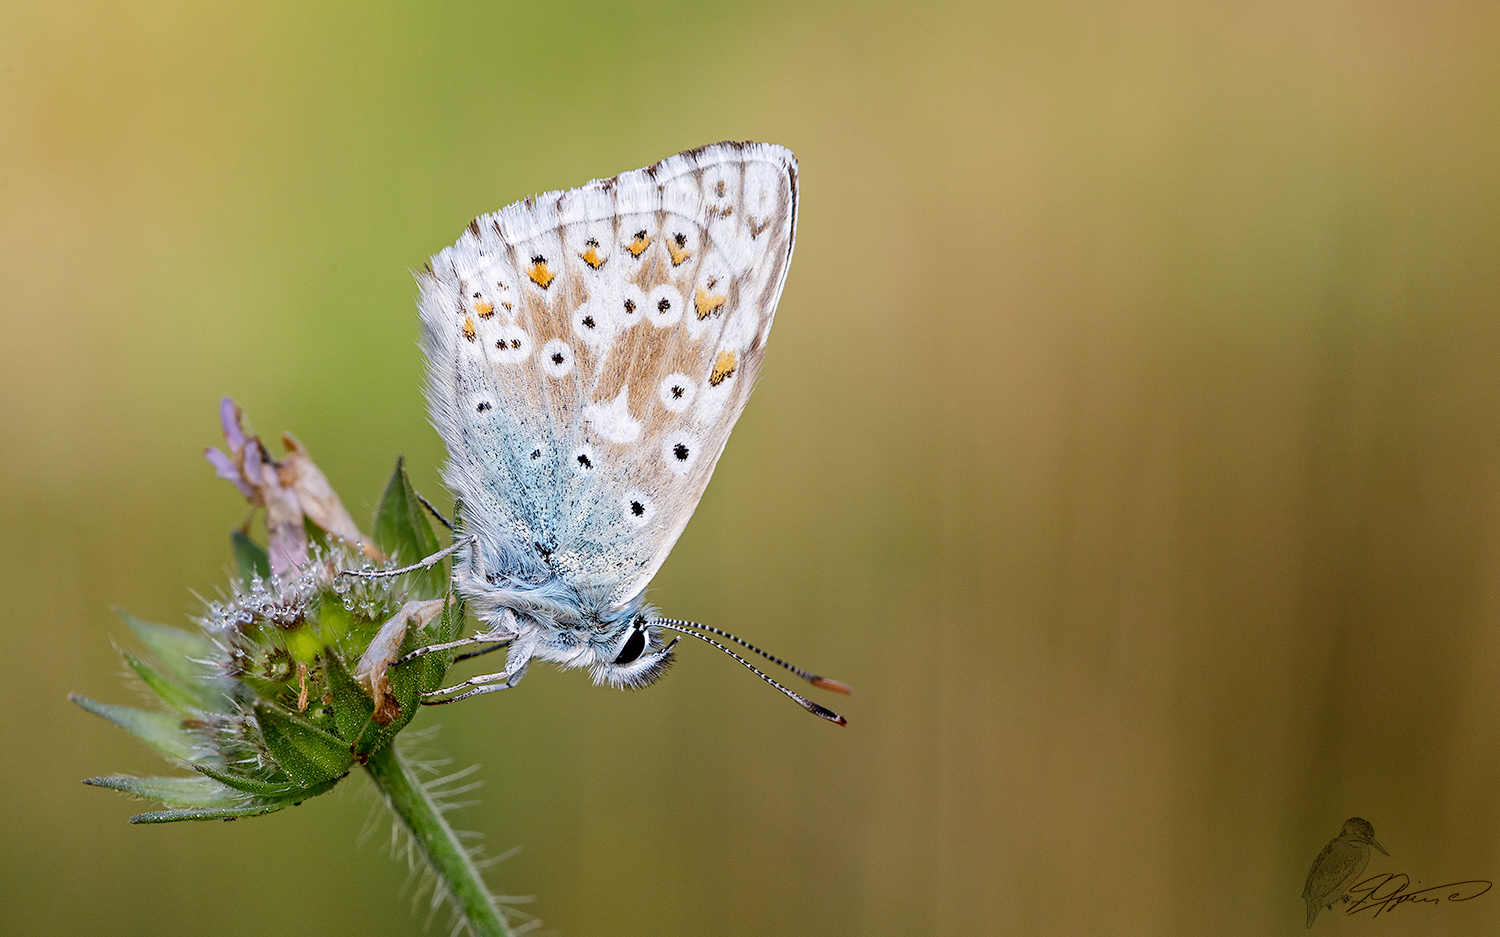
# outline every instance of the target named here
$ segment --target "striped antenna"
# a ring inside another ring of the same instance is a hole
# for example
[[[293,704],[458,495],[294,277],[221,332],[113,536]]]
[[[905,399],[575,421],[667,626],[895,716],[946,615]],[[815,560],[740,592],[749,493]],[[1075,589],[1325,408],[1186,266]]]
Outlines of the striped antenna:
[[[646,619],[646,625],[655,625],[692,636],[719,649],[814,715],[841,726],[847,725],[846,719],[840,715],[795,693],[759,669],[749,661],[725,645],[705,635],[690,629],[697,627],[718,634],[736,642],[807,680],[815,685],[847,694],[850,688],[840,682],[828,680],[795,667],[725,632],[695,623],[671,619]]]
[[[687,621],[671,619],[652,619],[655,623],[678,626],[680,628],[694,628],[709,632],[731,641],[780,666],[815,686],[845,695],[849,695],[852,688],[843,682],[817,675],[789,663],[767,652],[732,634],[715,627]]]

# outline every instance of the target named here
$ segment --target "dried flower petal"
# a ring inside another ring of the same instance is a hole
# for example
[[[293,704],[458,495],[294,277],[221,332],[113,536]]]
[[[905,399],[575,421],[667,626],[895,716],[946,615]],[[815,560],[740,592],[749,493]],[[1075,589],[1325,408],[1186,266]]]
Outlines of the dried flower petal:
[[[380,726],[387,726],[401,715],[401,707],[389,688],[388,669],[396,659],[409,627],[424,627],[441,613],[446,600],[440,599],[407,602],[380,630],[372,640],[352,675],[367,689],[375,704],[374,719]]]
[[[282,484],[292,489],[303,512],[322,529],[353,544],[360,545],[372,559],[381,560],[385,559],[366,539],[330,484],[326,476],[310,458],[304,446],[289,432],[281,437],[288,454],[277,466],[277,472]]]
[[[308,544],[304,517],[331,534],[361,548],[369,558],[383,562],[384,556],[363,536],[324,475],[297,440],[288,433],[282,438],[288,454],[282,462],[275,462],[258,437],[244,434],[241,409],[227,396],[221,400],[220,415],[228,453],[212,448],[205,449],[205,458],[214,466],[217,475],[231,482],[252,505],[265,508],[271,573],[279,577],[301,568],[308,560]]]

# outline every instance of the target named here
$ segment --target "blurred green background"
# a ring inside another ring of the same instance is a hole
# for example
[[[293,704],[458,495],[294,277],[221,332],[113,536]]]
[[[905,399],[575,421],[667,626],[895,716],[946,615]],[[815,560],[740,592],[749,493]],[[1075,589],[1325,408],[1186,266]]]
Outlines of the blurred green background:
[[[540,667],[515,691],[421,716],[455,764],[483,763],[482,803],[455,816],[498,851],[524,847],[490,876],[559,934],[1303,934],[1302,884],[1312,859],[1348,816],[1368,817],[1389,853],[1369,866],[1432,883],[1500,876],[1500,13],[1494,2],[1021,2],[911,5],[59,3],[0,4],[0,931],[9,934],[417,934],[423,925],[376,833],[358,845],[374,800],[363,778],[289,812],[245,822],[136,829],[123,822],[140,805],[77,783],[87,775],[162,767],[123,733],[66,703],[69,690],[127,704],[110,605],[179,625],[222,586],[242,502],[199,456],[217,437],[216,400],[232,394],[264,436],[295,431],[363,520],[399,453],[421,489],[440,495],[441,443],[425,421],[410,269],[455,239],[469,219],[533,192],[579,184],[722,138],[778,141],[801,158],[800,238],[760,386],[692,523],[653,587],[664,611],[725,627],[855,687],[844,731],[811,718],[707,647],[691,647],[659,687],[628,696]],[[1321,931],[1468,935],[1500,926],[1500,891],[1460,904],[1403,907],[1374,922],[1327,914]]]

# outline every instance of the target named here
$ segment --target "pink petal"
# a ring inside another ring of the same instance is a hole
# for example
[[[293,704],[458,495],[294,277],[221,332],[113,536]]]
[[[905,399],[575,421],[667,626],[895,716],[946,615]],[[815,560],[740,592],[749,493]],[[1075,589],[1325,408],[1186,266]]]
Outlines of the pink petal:
[[[231,458],[214,447],[205,448],[204,454],[207,461],[215,468],[217,476],[231,482],[246,499],[253,499],[254,491],[250,484],[245,481],[240,471]]]
[[[232,452],[240,450],[244,447],[246,438],[241,427],[241,411],[232,399],[226,396],[221,399],[220,411],[221,423],[226,442]]]

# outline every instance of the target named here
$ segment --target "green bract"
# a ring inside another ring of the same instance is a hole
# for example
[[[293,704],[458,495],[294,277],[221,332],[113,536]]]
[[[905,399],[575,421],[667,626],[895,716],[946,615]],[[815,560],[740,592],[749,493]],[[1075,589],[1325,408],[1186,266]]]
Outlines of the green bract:
[[[454,933],[506,937],[538,925],[533,918],[514,931],[509,921],[527,917],[493,899],[480,873],[483,845],[463,841],[445,820],[451,782],[468,776],[468,770],[423,782],[394,742],[416,713],[422,694],[439,688],[454,657],[452,649],[403,660],[416,649],[457,639],[463,627],[464,607],[452,590],[446,561],[391,575],[351,575],[418,564],[439,552],[439,543],[399,460],[374,519],[374,537],[367,540],[304,447],[290,434],[283,436],[285,455],[277,461],[258,437],[245,432],[239,406],[225,397],[219,411],[227,450],[206,449],[205,458],[254,508],[264,510],[268,546],[257,545],[243,529],[230,535],[237,569],[230,599],[209,603],[195,632],[168,627],[121,614],[140,648],[120,650],[127,664],[163,705],[155,711],[112,705],[73,695],[76,704],[118,725],[191,774],[173,777],[98,776],[84,782],[157,801],[165,808],[132,816],[135,823],[238,818],[274,812],[330,790],[360,764],[371,780],[431,877],[433,909],[446,900],[455,912]]]
[[[230,818],[270,813],[330,790],[358,763],[389,744],[417,713],[419,694],[440,687],[453,652],[434,653],[386,668],[389,661],[370,661],[363,681],[353,676],[381,628],[406,629],[395,658],[423,646],[456,639],[463,625],[463,605],[449,593],[446,563],[394,577],[370,579],[338,574],[340,569],[368,568],[368,557],[308,523],[312,550],[304,567],[273,579],[265,550],[239,530],[231,538],[239,574],[232,598],[211,604],[201,619],[202,631],[190,632],[121,615],[145,653],[121,649],[122,658],[164,705],[158,712],[106,704],[74,695],[77,704],[125,729],[173,763],[197,773],[182,777],[97,777],[85,781],[158,801],[167,808],[131,817],[137,823]],[[440,547],[399,461],[375,517],[374,545],[395,563],[416,562]],[[428,614],[415,614],[408,604],[426,601]]]

